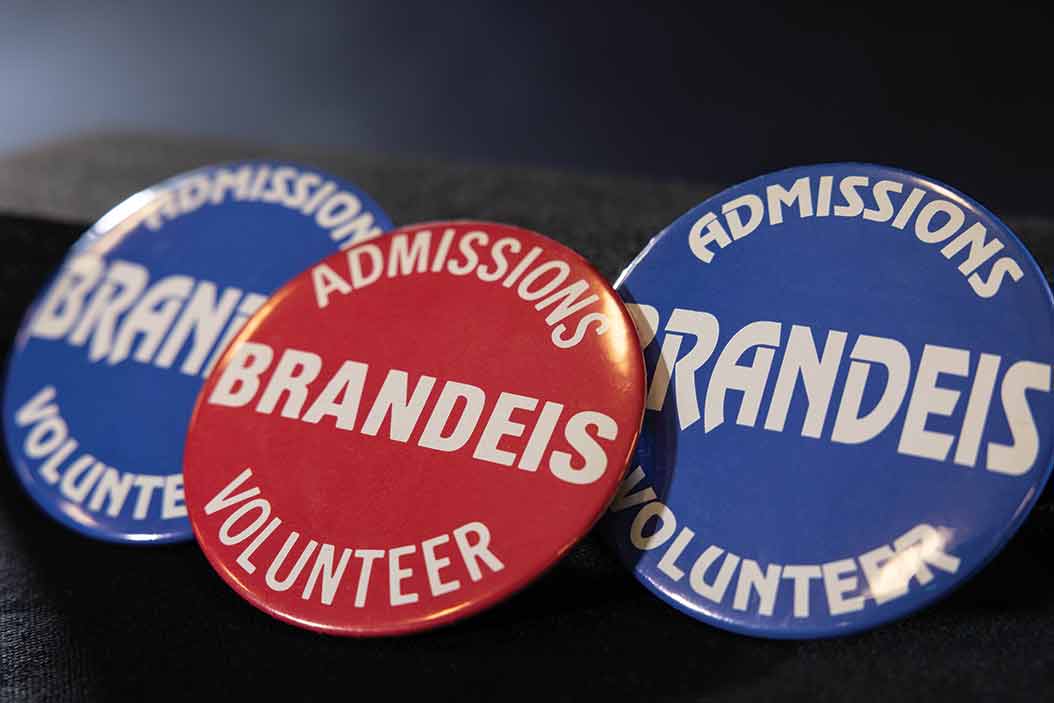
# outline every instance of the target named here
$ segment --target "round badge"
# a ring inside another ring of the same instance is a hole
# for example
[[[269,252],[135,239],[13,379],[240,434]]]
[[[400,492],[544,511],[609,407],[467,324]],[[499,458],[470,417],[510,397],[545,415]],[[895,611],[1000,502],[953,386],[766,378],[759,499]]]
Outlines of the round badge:
[[[664,230],[625,271],[616,286],[638,326],[648,371],[647,411],[638,450],[603,524],[623,561],[654,594],[693,617],[732,631],[773,638],[821,637],[855,632],[895,619],[933,602],[972,575],[1000,550],[1028,514],[1050,473],[1054,414],[1051,395],[1054,306],[1044,278],[1031,256],[1008,228],[980,205],[942,184],[902,171],[857,163],[791,169],[751,180],[704,201]]]
[[[4,431],[13,468],[30,495],[54,518],[85,535],[116,542],[172,542],[191,538],[181,472],[183,445],[194,399],[225,346],[274,289],[320,258],[390,229],[389,219],[369,197],[346,182],[304,167],[283,163],[245,162],[205,168],[184,174],[134,195],[110,211],[75,244],[62,266],[25,316],[12,351],[4,397]]]
[[[482,222],[434,222],[405,228],[322,261],[282,288],[233,341],[199,396],[187,440],[185,460],[187,503],[196,537],[214,568],[241,596],[276,618],[310,629],[341,635],[388,635],[429,628],[472,614],[512,594],[550,566],[594,524],[614,495],[639,432],[644,402],[644,368],[634,327],[616,293],[587,262],[567,248],[529,230]]]

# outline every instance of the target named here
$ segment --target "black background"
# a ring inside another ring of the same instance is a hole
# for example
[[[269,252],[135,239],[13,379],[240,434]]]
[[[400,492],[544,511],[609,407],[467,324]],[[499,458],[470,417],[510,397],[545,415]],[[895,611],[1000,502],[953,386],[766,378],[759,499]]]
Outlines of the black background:
[[[999,213],[1054,215],[1052,157],[1051,10],[1003,3],[963,6],[939,12],[920,4],[822,8],[745,0],[717,3],[612,3],[340,2],[333,0],[298,2],[68,2],[13,0],[0,6],[0,153],[88,130],[129,130],[211,136],[269,144],[318,145],[397,156],[422,155],[499,164],[520,164],[729,184],[778,168],[827,161],[866,161],[898,166],[953,184]]]

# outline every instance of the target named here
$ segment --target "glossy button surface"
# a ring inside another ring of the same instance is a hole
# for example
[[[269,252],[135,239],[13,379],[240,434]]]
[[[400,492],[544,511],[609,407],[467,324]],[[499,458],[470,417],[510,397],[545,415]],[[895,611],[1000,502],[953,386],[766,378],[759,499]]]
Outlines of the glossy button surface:
[[[311,629],[341,635],[387,635],[429,628],[474,613],[512,594],[548,568],[593,525],[614,493],[637,436],[643,411],[644,365],[632,323],[610,285],[576,253],[538,234],[506,225],[475,222],[433,222],[399,229],[389,236],[329,257],[287,285],[246,324],[200,395],[186,445],[187,501],[196,536],[213,567],[241,596],[276,618]]]
[[[666,228],[624,272],[618,284],[642,335],[650,385],[644,426],[635,459],[603,526],[624,562],[650,591],[696,619],[738,632],[776,638],[829,636],[858,631],[900,617],[937,600],[973,574],[998,552],[1026,518],[1050,474],[1054,409],[1051,393],[1054,310],[1047,284],[1031,256],[1005,225],[977,203],[943,184],[906,172],[859,163],[795,168],[757,178],[713,196]]]
[[[57,521],[88,536],[116,542],[157,543],[189,539],[181,469],[185,433],[197,392],[228,341],[273,290],[319,258],[388,229],[388,218],[369,197],[348,183],[306,167],[282,163],[246,162],[210,167],[183,174],[132,196],[109,212],[75,244],[62,266],[26,314],[10,359],[4,397],[4,431],[11,464],[32,498]]]

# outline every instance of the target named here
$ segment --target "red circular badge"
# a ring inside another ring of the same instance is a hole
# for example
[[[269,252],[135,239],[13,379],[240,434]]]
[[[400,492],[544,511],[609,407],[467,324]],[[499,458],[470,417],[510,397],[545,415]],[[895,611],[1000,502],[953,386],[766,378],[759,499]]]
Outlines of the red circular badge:
[[[195,534],[214,569],[249,602],[284,621],[323,632],[351,635],[394,634],[433,627],[484,609],[518,590],[550,566],[593,525],[614,494],[641,428],[645,386],[642,356],[634,328],[616,293],[584,259],[565,247],[528,230],[493,223],[439,222],[411,226],[329,257],[288,283],[248,322],[226,352],[199,395],[187,440],[184,465],[186,502]]]

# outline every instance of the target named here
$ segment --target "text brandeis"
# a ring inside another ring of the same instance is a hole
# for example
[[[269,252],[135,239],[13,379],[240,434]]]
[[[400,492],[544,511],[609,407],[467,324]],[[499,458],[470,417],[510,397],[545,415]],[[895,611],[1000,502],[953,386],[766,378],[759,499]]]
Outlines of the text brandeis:
[[[844,444],[863,444],[887,430],[907,402],[896,452],[942,462],[950,457],[959,466],[982,466],[989,471],[1006,476],[1023,476],[1033,469],[1040,452],[1040,438],[1028,393],[1051,391],[1051,364],[1028,360],[1007,363],[1000,355],[932,344],[913,349],[893,338],[835,330],[817,333],[810,326],[762,320],[749,323],[728,336],[718,352],[722,331],[717,317],[707,312],[676,307],[661,328],[660,312],[648,304],[627,305],[645,349],[663,332],[658,360],[650,384],[646,409],[659,412],[669,400],[671,381],[680,429],[684,431],[702,420],[702,429],[709,433],[725,423],[726,396],[731,390],[742,394],[735,424],[784,433],[792,398],[801,385],[809,404],[800,428],[800,436]],[[961,401],[966,403],[961,425],[955,434],[927,429],[927,420],[934,416],[953,417]],[[997,424],[988,420],[1000,411],[1010,431],[1010,444],[986,438]],[[885,379],[878,401],[868,408],[862,407],[870,376],[872,384]],[[968,393],[948,387],[943,375],[972,379]],[[835,400],[834,424],[826,422]],[[836,399],[836,380],[844,378]]]

